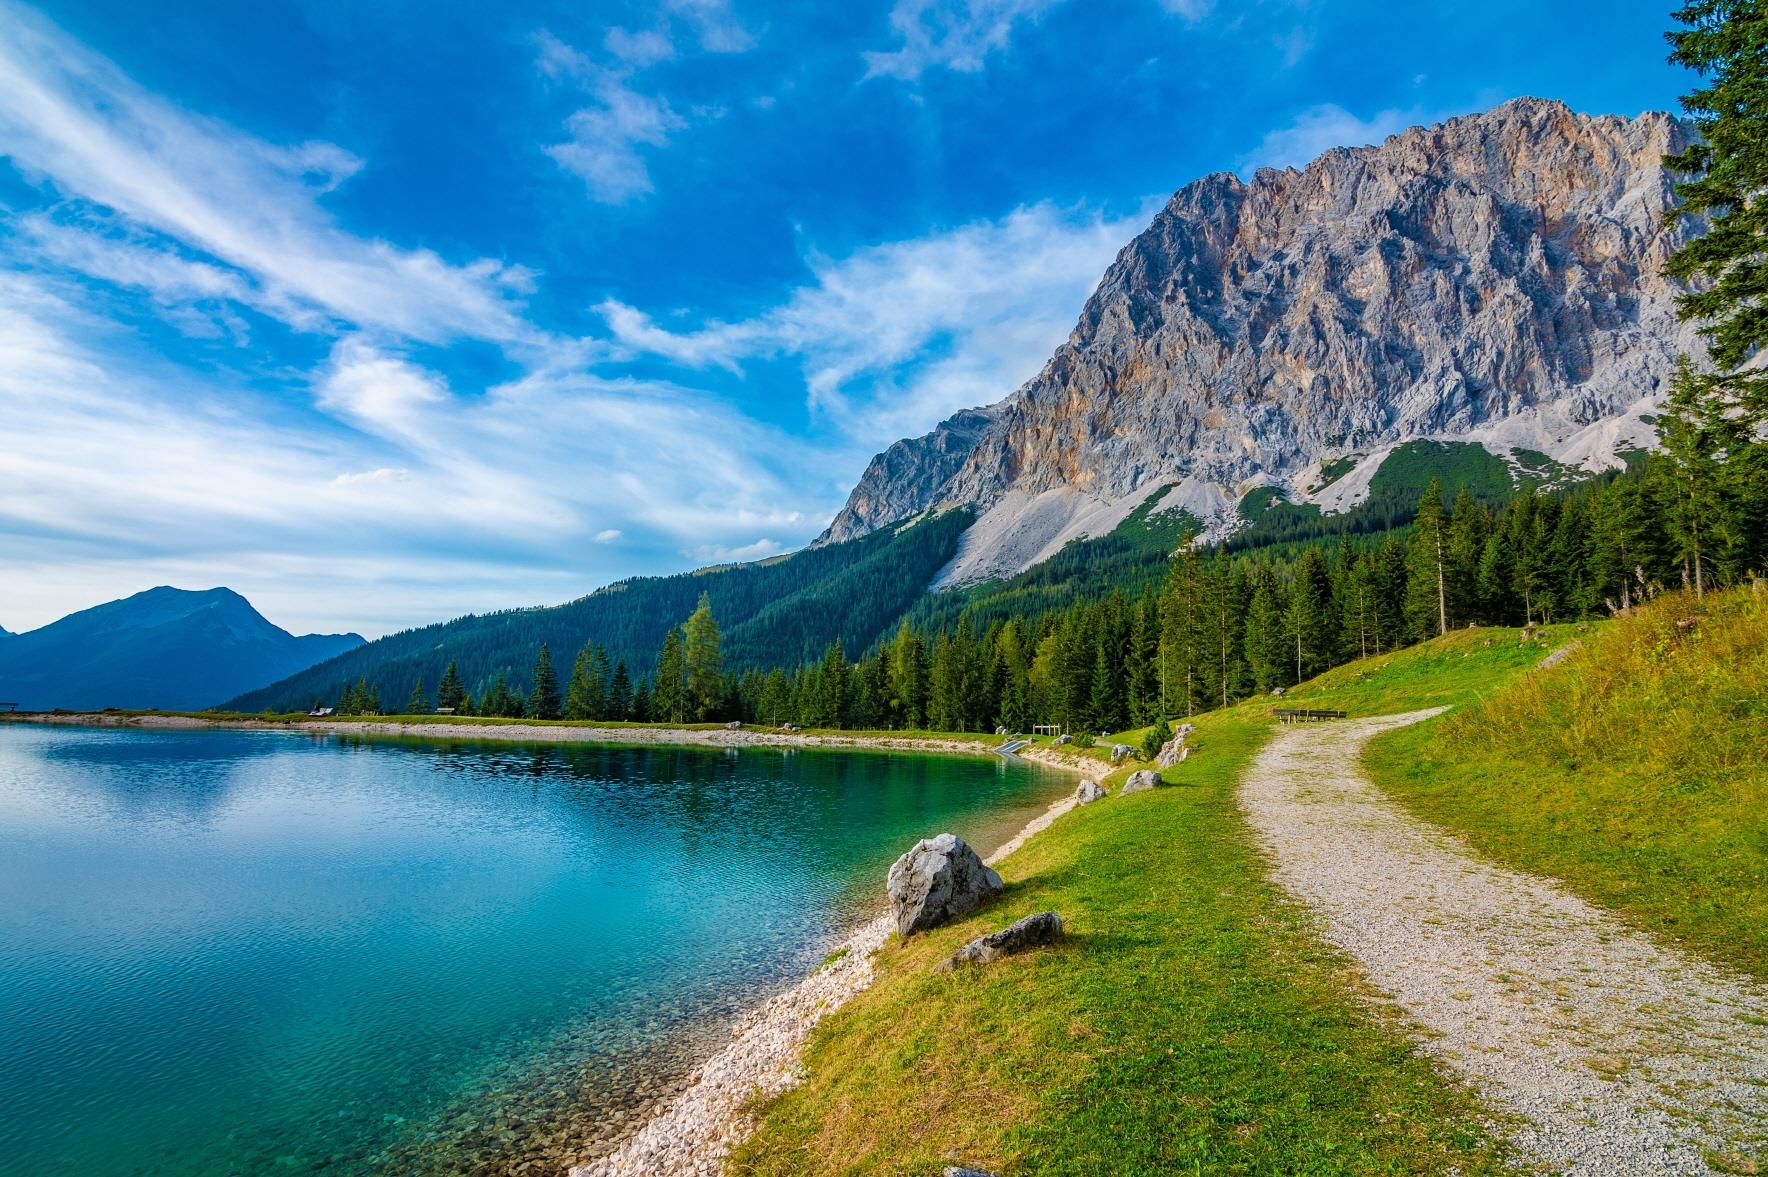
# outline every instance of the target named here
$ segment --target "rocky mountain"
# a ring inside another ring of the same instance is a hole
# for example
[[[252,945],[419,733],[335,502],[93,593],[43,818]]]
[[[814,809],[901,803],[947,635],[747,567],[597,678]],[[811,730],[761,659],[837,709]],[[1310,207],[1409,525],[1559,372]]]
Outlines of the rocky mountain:
[[[23,710],[122,708],[198,709],[213,706],[248,689],[274,681],[365,643],[358,634],[294,636],[265,619],[244,597],[226,588],[192,591],[160,587],[69,615],[42,628],[8,637],[0,645],[0,699],[17,702]]]
[[[1550,100],[1516,99],[1490,111],[1395,135],[1377,147],[1329,150],[1305,168],[1211,175],[1182,188],[1106,272],[1071,335],[1034,379],[993,407],[960,413],[925,437],[898,443],[874,459],[826,536],[847,538],[938,506],[971,505],[982,513],[939,583],[965,583],[1034,566],[1074,538],[1106,533],[1163,487],[1157,511],[1186,510],[1218,535],[1238,525],[1240,498],[1261,485],[1333,513],[1357,504],[1388,454],[1416,438],[1479,443],[1523,469],[1602,470],[1653,439],[1649,420],[1679,351],[1698,351],[1698,339],[1674,318],[1674,290],[1660,269],[1685,230],[1667,223],[1674,193],[1660,157],[1685,145],[1689,129],[1669,114],[1588,117]]]

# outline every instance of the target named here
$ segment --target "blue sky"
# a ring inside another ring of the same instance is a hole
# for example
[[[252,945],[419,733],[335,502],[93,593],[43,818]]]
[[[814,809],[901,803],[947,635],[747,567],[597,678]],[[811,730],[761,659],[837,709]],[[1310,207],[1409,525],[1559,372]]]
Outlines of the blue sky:
[[[1687,81],[1663,62],[1664,3],[1380,3],[1358,0],[855,0],[843,4],[670,0],[659,3],[123,3],[82,0],[36,9],[0,3],[0,625],[16,631],[155,584],[234,586],[286,627],[381,633],[474,610],[562,601],[619,577],[788,551],[820,532],[873,452],[961,407],[997,400],[1033,374],[1068,331],[1099,273],[1173,189],[1208,172],[1304,163],[1318,152],[1531,93],[1604,114],[1671,108]]]

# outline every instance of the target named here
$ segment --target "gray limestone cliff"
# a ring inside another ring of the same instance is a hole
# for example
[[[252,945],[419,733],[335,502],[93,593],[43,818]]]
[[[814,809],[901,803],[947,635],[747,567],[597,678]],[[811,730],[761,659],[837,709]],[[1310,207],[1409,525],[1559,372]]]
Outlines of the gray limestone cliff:
[[[1660,270],[1681,235],[1665,218],[1674,196],[1660,157],[1685,145],[1689,131],[1669,114],[1585,117],[1556,102],[1520,98],[1490,111],[1400,133],[1375,147],[1330,150],[1304,168],[1209,176],[1183,187],[1108,269],[1070,336],[1034,379],[988,410],[962,412],[925,437],[897,443],[874,461],[826,535],[845,539],[937,507],[970,504],[982,513],[946,582],[1025,568],[1075,536],[1105,532],[1158,486],[1175,487],[1160,504],[1220,521],[1252,485],[1280,485],[1301,500],[1327,460],[1351,458],[1358,470],[1317,500],[1328,510],[1348,506],[1387,450],[1412,438],[1467,438],[1498,452],[1528,448],[1592,470],[1613,462],[1616,450],[1650,439],[1646,418],[1679,353],[1699,345],[1674,316],[1674,289]]]

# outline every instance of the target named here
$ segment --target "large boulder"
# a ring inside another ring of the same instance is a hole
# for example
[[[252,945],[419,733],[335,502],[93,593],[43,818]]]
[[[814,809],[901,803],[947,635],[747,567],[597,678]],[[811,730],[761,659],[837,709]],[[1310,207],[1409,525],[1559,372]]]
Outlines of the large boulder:
[[[1053,739],[1052,744],[1053,747],[1058,747],[1066,745],[1071,742],[1071,736],[1064,734]]]
[[[1055,911],[1046,911],[1023,918],[1006,928],[971,941],[956,952],[943,967],[948,968],[972,964],[978,965],[990,963],[1005,956],[1022,952],[1051,943],[1062,936],[1062,921]]]
[[[1075,798],[1078,804],[1084,805],[1103,798],[1108,795],[1099,783],[1091,779],[1083,779],[1079,784],[1075,792]]]
[[[1134,754],[1135,749],[1125,744],[1118,743],[1113,745],[1110,751],[1110,762],[1115,765],[1128,758]]]
[[[897,860],[888,873],[887,888],[900,934],[905,937],[972,913],[999,894],[1005,887],[998,873],[986,866],[972,848],[955,834],[946,833],[921,841]]]
[[[1120,790],[1119,796],[1151,790],[1160,784],[1161,778],[1158,772],[1151,770],[1140,770],[1130,775]]]

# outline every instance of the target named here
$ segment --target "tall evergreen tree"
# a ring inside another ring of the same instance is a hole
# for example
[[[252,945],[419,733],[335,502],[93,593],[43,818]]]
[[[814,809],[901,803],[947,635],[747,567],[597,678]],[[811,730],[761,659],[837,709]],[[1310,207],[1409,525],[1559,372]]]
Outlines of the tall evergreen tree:
[[[1412,636],[1422,638],[1446,633],[1449,625],[1448,602],[1448,523],[1443,506],[1441,481],[1433,475],[1418,505],[1408,562],[1407,622]]]
[[[686,664],[681,632],[679,628],[669,630],[659,655],[656,676],[650,692],[650,708],[655,721],[678,724],[686,721],[690,705],[688,693]]]
[[[723,661],[719,628],[712,612],[709,594],[703,592],[696,608],[684,624],[684,655],[688,703],[696,719],[703,721],[717,717],[723,702]]]
[[[607,695],[607,719],[623,722],[632,718],[633,702],[633,686],[625,661],[621,660],[616,663],[610,677]]]
[[[560,718],[561,712],[559,680],[551,661],[548,646],[542,642],[531,676],[531,688],[525,709],[528,716],[538,719],[555,720]]]
[[[563,713],[564,718],[577,721],[601,719],[607,709],[605,692],[595,669],[595,642],[585,643],[576,656],[565,694]]]
[[[430,704],[423,680],[420,676],[414,684],[412,691],[405,704],[403,714],[416,715],[429,713]]]
[[[446,709],[456,712],[463,712],[466,698],[466,689],[456,661],[450,660],[438,687],[437,704],[439,709]]]
[[[1310,547],[1303,551],[1297,563],[1290,588],[1287,627],[1294,646],[1295,681],[1300,682],[1334,664],[1334,645],[1332,638],[1330,582],[1327,568],[1317,549]]]

